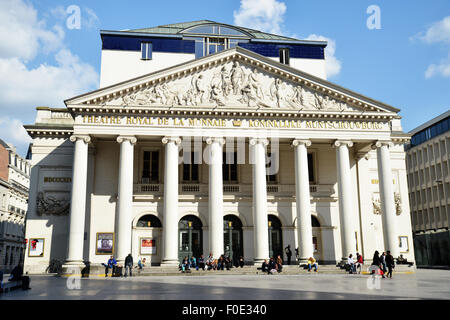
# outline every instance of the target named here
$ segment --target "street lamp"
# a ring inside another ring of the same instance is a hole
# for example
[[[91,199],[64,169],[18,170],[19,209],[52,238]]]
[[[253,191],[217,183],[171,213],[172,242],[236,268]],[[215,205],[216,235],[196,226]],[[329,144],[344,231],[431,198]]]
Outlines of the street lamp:
[[[192,221],[188,221],[188,256],[192,257]]]
[[[269,242],[269,257],[272,257],[273,256],[272,243],[272,231],[271,233],[272,227],[272,221],[269,220],[268,222]]]
[[[229,256],[230,260],[233,260],[233,256],[232,241],[232,221],[228,221],[229,240]]]

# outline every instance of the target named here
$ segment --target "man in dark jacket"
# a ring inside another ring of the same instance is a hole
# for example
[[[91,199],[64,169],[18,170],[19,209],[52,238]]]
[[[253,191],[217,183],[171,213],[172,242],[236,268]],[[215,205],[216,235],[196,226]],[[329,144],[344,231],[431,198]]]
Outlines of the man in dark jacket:
[[[395,266],[394,259],[390,252],[391,251],[387,251],[387,253],[385,257],[385,261],[388,271],[387,276],[390,278],[392,278],[392,272]]]
[[[129,276],[128,275],[128,269],[130,273],[130,277],[132,276],[133,260],[131,253],[125,258],[125,277]]]
[[[289,245],[285,248],[285,252],[287,257],[287,265],[290,265],[291,264],[291,260],[292,252],[290,248],[290,245]]]

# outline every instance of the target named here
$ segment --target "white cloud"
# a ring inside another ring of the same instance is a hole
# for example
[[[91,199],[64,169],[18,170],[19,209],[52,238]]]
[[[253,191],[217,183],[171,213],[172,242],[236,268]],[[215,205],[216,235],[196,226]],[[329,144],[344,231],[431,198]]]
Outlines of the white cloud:
[[[416,37],[423,41],[427,43],[437,43],[441,42],[450,44],[450,16],[448,16],[439,21],[434,23],[423,33],[419,33]]]
[[[51,29],[46,29],[46,24],[44,20],[38,20],[37,12],[32,5],[26,3],[21,0],[2,0],[0,3],[0,40],[0,57],[5,58],[17,57],[26,60],[30,60],[35,57],[41,47],[46,53],[57,50],[63,46],[64,32],[61,27],[56,26]]]
[[[342,62],[335,57],[336,45],[335,40],[325,37],[321,35],[311,34],[305,40],[323,41],[327,41],[329,43],[325,49],[326,69],[327,78],[333,77],[340,73]]]
[[[4,141],[8,143],[12,144],[16,146],[20,154],[25,155],[28,145],[32,140],[29,136],[24,128],[21,120],[13,118],[7,117],[0,117],[0,138]]]
[[[46,20],[38,20],[38,14],[31,3],[20,0],[7,0],[0,2],[0,53],[0,102],[1,107],[15,113],[25,110],[33,110],[36,105],[45,105],[59,107],[63,106],[63,100],[84,92],[98,87],[98,74],[92,66],[83,62],[74,54],[64,46],[64,32],[62,26],[57,24],[50,29],[46,27]],[[39,65],[32,59],[42,52],[48,54],[52,54],[56,62],[55,64],[43,63]],[[62,7],[57,7],[50,12],[54,16],[65,12]],[[30,58],[34,63],[34,67],[29,67]]]
[[[286,7],[285,3],[274,0],[241,0],[239,10],[234,12],[234,23],[239,26],[251,28],[270,33],[281,34],[282,26],[284,19],[284,15],[286,11]]]
[[[450,77],[450,16],[446,16],[442,20],[432,23],[425,32],[421,32],[410,38],[414,40],[418,39],[428,44],[442,44],[447,47],[448,52],[448,56],[441,60],[439,64],[430,64],[424,74],[426,79],[429,79],[435,76],[439,75],[446,78]]]
[[[438,64],[430,64],[425,72],[425,77],[428,79],[436,75],[440,75],[443,77],[450,77],[450,52],[448,56],[448,57],[444,59]]]
[[[15,109],[20,108],[29,110],[37,105],[59,106],[63,106],[63,100],[82,93],[90,88],[94,88],[98,86],[98,75],[94,68],[88,64],[81,62],[77,56],[73,54],[68,50],[62,49],[54,56],[58,64],[54,65],[42,64],[34,69],[28,68],[19,58],[4,59],[0,59],[0,72],[3,76],[0,79],[0,103],[4,108]]]

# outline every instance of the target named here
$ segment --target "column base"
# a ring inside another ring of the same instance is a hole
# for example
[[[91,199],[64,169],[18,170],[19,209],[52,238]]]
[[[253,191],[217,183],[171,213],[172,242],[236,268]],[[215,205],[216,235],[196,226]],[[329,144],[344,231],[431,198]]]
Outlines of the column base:
[[[178,267],[180,264],[178,260],[171,259],[169,260],[163,260],[160,265],[162,267]]]
[[[266,259],[254,259],[253,264],[253,265],[257,266],[261,266],[264,261],[267,260],[269,262],[270,259],[268,258]]]
[[[307,265],[308,263],[308,261],[309,257],[301,257],[303,258],[298,258],[297,261],[299,266]]]
[[[85,267],[86,266],[84,262],[76,260],[77,261],[66,261],[62,266],[62,274],[65,275],[81,275],[82,271]]]

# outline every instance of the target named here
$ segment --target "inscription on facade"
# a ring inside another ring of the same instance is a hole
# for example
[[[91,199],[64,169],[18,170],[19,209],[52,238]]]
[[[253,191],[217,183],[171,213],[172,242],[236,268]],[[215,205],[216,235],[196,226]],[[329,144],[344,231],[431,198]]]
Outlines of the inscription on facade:
[[[276,119],[272,120],[266,119],[244,119],[238,120],[219,118],[189,118],[167,117],[133,116],[92,116],[84,115],[81,120],[81,124],[107,125],[132,125],[161,127],[203,127],[224,128],[228,127],[257,128],[268,128],[281,129],[288,128],[293,129],[342,130],[356,130],[377,131],[385,129],[387,123],[372,121],[352,121],[330,120],[326,121],[320,120],[282,120]]]

